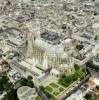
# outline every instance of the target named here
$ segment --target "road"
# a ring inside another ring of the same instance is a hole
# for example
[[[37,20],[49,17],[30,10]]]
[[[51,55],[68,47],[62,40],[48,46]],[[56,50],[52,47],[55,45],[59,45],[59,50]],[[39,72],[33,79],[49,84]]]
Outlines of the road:
[[[61,100],[66,100],[66,98],[67,98],[72,94],[76,92],[74,91],[77,91],[85,82],[89,80],[90,76],[90,74],[88,74],[78,85],[78,86],[73,89],[68,93],[67,94],[64,98],[64,99]]]

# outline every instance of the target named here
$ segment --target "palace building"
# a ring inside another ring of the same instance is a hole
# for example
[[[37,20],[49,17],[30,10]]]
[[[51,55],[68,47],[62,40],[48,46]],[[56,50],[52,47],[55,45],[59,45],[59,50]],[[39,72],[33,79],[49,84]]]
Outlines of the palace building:
[[[72,48],[72,40],[69,38],[65,36],[64,38],[64,36],[60,36],[57,34],[46,31],[46,32],[41,33],[39,37],[33,36],[33,53],[32,51],[33,55],[33,58],[34,62],[35,62],[40,66],[42,67],[42,65],[44,69],[46,69],[50,67],[53,68],[53,67],[57,69],[62,72],[62,71],[64,72],[66,71],[71,72],[73,71],[74,63],[73,59],[71,55],[72,55],[72,50],[68,50],[70,49],[71,46]]]

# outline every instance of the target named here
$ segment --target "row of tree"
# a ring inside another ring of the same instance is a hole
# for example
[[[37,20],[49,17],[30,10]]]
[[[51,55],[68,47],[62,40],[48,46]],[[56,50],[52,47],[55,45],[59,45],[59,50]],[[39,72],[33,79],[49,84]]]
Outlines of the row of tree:
[[[6,72],[4,75],[3,73],[0,77],[0,91],[2,94],[4,90],[5,92],[6,90],[7,94],[5,97],[5,100],[18,100],[17,95],[17,91],[16,93],[17,90],[12,87],[14,87],[12,83],[10,82],[8,76],[7,78]]]
[[[59,83],[66,87],[67,87],[75,81],[79,80],[77,79],[81,79],[81,80],[85,77],[86,73],[87,72],[83,69],[82,69],[77,65],[73,66],[75,67],[75,72],[72,74],[67,76],[64,74],[61,75],[59,79]]]
[[[87,65],[86,63],[87,67],[90,67],[96,70],[97,71],[99,71],[99,66],[94,64],[93,65],[93,61],[89,61],[88,63],[87,61]]]
[[[3,91],[6,91],[7,93],[6,97],[5,95],[5,100],[18,100],[17,93],[17,89],[14,89],[14,85],[10,82],[8,77],[7,77],[6,73],[2,73],[4,74],[0,74],[0,92],[2,95]],[[34,87],[34,84],[32,80],[33,79],[32,76],[28,76],[28,78],[23,78],[19,81],[20,83],[20,87],[23,86],[28,86],[32,88]]]

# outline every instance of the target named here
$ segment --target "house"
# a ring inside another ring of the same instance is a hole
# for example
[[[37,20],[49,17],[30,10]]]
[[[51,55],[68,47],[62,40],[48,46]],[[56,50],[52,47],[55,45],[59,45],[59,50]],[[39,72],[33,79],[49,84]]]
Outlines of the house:
[[[35,88],[31,88],[27,86],[24,86],[20,87],[17,91],[17,93],[19,100],[34,100],[37,95]]]
[[[80,90],[77,91],[68,97],[66,100],[84,100],[82,91]]]

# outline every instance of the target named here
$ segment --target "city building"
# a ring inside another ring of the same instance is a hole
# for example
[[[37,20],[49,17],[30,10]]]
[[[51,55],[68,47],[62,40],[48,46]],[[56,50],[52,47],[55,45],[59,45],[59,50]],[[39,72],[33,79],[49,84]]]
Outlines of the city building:
[[[82,91],[80,90],[77,91],[69,97],[65,100],[84,100]]]
[[[34,100],[37,95],[35,88],[31,88],[27,86],[22,86],[24,87],[20,87],[17,91],[17,93],[19,100]]]
[[[99,65],[99,46],[97,44],[93,50],[94,57],[93,60],[93,64],[97,65],[98,67]]]

